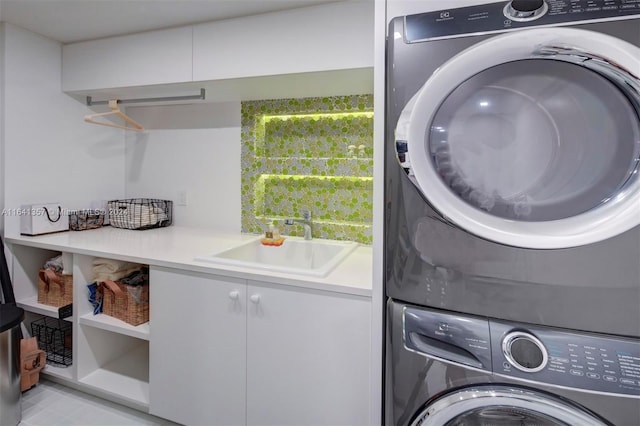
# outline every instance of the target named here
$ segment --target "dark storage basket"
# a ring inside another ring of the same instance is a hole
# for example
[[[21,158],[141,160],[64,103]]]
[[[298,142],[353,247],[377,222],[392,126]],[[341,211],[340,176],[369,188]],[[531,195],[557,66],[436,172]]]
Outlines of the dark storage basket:
[[[59,367],[69,367],[72,363],[72,327],[71,323],[63,320],[47,317],[43,317],[40,319],[36,320],[31,323],[32,336],[37,338],[39,348],[43,350],[47,353],[47,363]]]
[[[143,198],[136,199],[116,200],[108,202],[109,221],[111,226],[120,228],[141,230],[168,226],[172,224],[172,201],[166,200]]]
[[[104,220],[105,216],[104,211],[92,210],[80,210],[78,211],[73,211],[69,213],[69,229],[77,231],[84,230],[93,229],[101,227],[104,225]]]

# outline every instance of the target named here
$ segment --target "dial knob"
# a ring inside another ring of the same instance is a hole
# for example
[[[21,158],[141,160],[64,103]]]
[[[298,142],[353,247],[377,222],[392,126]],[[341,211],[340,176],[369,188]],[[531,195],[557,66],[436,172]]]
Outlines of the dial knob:
[[[503,340],[502,345],[503,353],[508,362],[514,367],[522,371],[532,373],[542,370],[546,366],[548,359],[548,355],[545,347],[541,341],[531,334],[517,331],[509,333]]]
[[[513,0],[508,3],[504,10],[505,16],[511,20],[523,22],[537,19],[546,13],[548,9],[548,7],[545,0]]]
[[[544,0],[511,0],[511,6],[515,11],[522,12],[534,12],[544,6]]]

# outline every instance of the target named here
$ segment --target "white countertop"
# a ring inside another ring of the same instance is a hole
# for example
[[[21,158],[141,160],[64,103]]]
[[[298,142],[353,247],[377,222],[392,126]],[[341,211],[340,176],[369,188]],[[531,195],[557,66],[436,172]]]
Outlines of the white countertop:
[[[7,243],[99,257],[103,257],[178,269],[252,280],[370,297],[372,293],[372,248],[367,246],[359,246],[343,261],[325,277],[313,277],[260,270],[252,268],[209,263],[194,260],[195,257],[219,252],[256,238],[254,234],[227,233],[213,230],[174,226],[140,231],[115,228],[109,226],[98,229],[81,231],[71,231],[32,237],[26,236],[5,237]]]

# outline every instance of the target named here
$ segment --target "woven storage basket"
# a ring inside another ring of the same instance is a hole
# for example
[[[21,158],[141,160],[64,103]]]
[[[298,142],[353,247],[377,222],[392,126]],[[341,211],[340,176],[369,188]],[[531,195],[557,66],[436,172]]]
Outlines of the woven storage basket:
[[[86,230],[90,229],[94,229],[102,227],[104,223],[105,214],[101,212],[94,210],[81,210],[69,213],[69,229],[76,231]]]
[[[149,321],[149,284],[147,283],[137,286],[128,286],[118,281],[111,281],[107,280],[100,283],[103,293],[103,313],[121,320],[129,324],[136,326]]]
[[[73,275],[56,272],[50,269],[40,269],[38,276],[38,287],[37,302],[43,304],[58,307],[64,306],[72,303],[73,299]]]

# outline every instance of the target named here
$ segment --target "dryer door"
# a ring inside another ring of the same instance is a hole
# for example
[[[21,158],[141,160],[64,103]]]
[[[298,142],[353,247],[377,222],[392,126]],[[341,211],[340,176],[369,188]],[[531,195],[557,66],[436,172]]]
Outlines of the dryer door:
[[[461,52],[437,70],[408,104],[399,121],[396,138],[408,140],[408,156],[403,163],[425,197],[444,216],[469,232],[491,241],[523,248],[552,249],[585,245],[615,236],[640,224],[640,58],[640,48],[613,37],[590,31],[565,28],[546,28],[520,31],[492,38]]]
[[[529,426],[604,426],[609,425],[585,410],[553,396],[522,388],[502,386],[478,386],[453,392],[438,399],[426,407],[412,422],[412,426],[461,426],[465,425],[484,426],[518,425]]]

